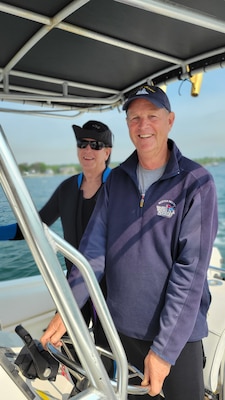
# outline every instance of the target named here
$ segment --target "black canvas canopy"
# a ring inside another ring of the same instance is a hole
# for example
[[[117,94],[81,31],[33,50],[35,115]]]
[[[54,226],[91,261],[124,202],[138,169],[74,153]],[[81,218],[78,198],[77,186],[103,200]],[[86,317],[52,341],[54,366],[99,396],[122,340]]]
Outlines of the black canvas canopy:
[[[0,30],[1,40],[0,63],[0,99],[6,101],[14,101],[28,104],[41,105],[64,110],[80,110],[80,111],[112,108],[119,105],[133,88],[143,83],[166,84],[176,79],[186,79],[202,71],[206,71],[211,68],[225,66],[225,0],[178,0],[174,1],[160,0],[55,0],[7,0],[0,3]]]

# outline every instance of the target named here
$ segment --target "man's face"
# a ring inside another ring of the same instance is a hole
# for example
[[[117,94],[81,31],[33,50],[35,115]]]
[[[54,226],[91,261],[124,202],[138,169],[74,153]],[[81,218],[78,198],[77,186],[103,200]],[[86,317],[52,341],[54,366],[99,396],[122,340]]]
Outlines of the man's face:
[[[130,137],[137,150],[139,155],[143,155],[149,153],[149,155],[159,155],[166,151],[167,151],[167,141],[169,132],[172,127],[174,120],[174,112],[169,112],[164,108],[158,108],[152,103],[145,99],[138,99],[131,102],[127,112],[127,121]]]

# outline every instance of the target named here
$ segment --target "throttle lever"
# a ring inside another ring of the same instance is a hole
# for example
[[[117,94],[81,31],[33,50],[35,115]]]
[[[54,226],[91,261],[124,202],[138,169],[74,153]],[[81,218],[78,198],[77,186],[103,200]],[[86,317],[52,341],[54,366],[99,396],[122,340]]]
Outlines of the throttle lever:
[[[25,344],[18,356],[15,362],[16,365],[18,365],[23,375],[31,379],[33,379],[37,377],[42,380],[55,380],[58,370],[59,362],[52,357],[43,347],[41,343],[37,340],[34,340],[26,329],[21,325],[15,327],[15,331]]]

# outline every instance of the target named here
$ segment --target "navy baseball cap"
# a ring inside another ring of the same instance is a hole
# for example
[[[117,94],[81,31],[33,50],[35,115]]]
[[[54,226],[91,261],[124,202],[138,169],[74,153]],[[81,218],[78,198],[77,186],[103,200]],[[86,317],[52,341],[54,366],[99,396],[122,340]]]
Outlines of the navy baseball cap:
[[[164,108],[170,112],[171,112],[171,106],[168,98],[165,92],[160,88],[156,86],[143,85],[132,92],[130,94],[126,100],[123,106],[123,110],[127,111],[130,104],[133,100],[136,100],[142,98],[147,100],[152,103],[157,107],[160,108]]]

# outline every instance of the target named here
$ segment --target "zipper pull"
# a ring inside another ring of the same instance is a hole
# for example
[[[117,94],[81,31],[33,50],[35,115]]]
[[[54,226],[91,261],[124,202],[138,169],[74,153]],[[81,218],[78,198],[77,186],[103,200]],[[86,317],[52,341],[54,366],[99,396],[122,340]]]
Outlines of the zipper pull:
[[[139,203],[141,209],[144,205],[145,194],[143,194],[145,193],[141,194],[140,205]]]

